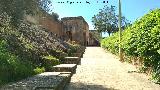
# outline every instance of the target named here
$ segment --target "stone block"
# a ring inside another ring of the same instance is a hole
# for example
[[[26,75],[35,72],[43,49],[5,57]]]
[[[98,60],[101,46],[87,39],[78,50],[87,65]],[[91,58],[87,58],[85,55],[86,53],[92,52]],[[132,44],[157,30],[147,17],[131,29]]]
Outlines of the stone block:
[[[53,71],[56,72],[71,72],[71,74],[74,74],[76,71],[77,65],[75,64],[62,64],[54,66],[53,67]]]
[[[73,53],[72,57],[73,55],[73,57],[77,57],[81,58],[82,57],[82,53]]]
[[[36,75],[32,77],[30,77],[26,79],[13,83],[10,83],[4,86],[3,85],[1,89],[0,87],[0,90],[63,90],[65,86],[70,80],[71,76],[71,72],[44,72],[44,73]]]
[[[76,57],[66,57],[62,60],[59,61],[63,64],[79,64],[81,59],[82,58]]]

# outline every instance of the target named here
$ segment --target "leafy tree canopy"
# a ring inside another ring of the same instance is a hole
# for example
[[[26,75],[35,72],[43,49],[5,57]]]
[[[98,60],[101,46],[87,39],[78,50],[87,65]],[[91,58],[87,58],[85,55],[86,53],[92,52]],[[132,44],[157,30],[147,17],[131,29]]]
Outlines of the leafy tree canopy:
[[[92,23],[94,24],[95,28],[96,29],[97,29],[99,33],[103,32],[107,32],[110,36],[110,34],[118,31],[118,15],[116,14],[116,10],[115,6],[113,6],[111,5],[110,7],[106,5],[103,9],[100,9],[100,12],[92,17]],[[129,24],[127,19],[123,16],[122,19],[122,28],[126,27],[125,26]]]
[[[51,13],[53,14],[51,14],[54,20],[58,21],[59,15],[57,13],[53,12]]]

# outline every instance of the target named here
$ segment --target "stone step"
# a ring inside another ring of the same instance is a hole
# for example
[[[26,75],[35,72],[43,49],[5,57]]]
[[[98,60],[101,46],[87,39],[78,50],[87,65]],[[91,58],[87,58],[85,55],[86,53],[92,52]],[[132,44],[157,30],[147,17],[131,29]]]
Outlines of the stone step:
[[[80,64],[80,62],[81,58],[77,57],[65,57],[64,59],[60,61],[62,64]]]
[[[3,85],[1,89],[0,87],[0,90],[63,90],[65,86],[70,80],[71,76],[71,72],[44,72],[44,73],[36,75],[32,77],[27,78],[23,80],[19,81],[15,83],[10,83],[4,86]]]
[[[74,53],[70,56],[75,57],[83,58],[82,57],[82,53]]]
[[[76,72],[77,65],[75,64],[61,64],[59,65],[53,66],[53,71],[56,72],[71,72],[71,74],[77,73]]]

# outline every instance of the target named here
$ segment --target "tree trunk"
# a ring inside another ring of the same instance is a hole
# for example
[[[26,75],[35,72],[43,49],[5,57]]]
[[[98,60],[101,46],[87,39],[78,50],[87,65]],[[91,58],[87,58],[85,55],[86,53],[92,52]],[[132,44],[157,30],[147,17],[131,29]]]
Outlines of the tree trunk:
[[[102,32],[100,32],[100,36],[102,37]]]
[[[112,33],[108,33],[110,37],[110,35]]]

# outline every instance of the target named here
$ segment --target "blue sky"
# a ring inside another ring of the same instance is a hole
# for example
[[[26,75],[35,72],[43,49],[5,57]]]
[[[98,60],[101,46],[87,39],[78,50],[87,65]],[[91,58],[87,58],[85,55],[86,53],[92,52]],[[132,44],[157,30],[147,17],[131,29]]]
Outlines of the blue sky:
[[[92,24],[91,19],[93,16],[99,12],[99,9],[101,9],[106,5],[113,5],[117,7],[117,13],[118,11],[118,0],[55,0],[51,0],[53,5],[52,10],[54,12],[59,13],[57,14],[61,17],[59,18],[66,17],[83,16],[86,21],[87,21],[89,25],[89,30],[94,29]],[[121,0],[122,4],[122,13],[126,18],[132,22],[133,22],[137,19],[149,12],[149,10],[157,8],[160,8],[160,1],[158,0]],[[103,3],[103,1],[108,1],[108,3]],[[90,2],[90,4],[86,3],[86,1]],[[63,3],[57,3],[59,2],[65,2]],[[70,2],[75,2],[71,4],[70,3]],[[69,1],[68,3],[66,2]],[[96,2],[98,1],[98,3]],[[81,1],[81,5],[80,3]]]

